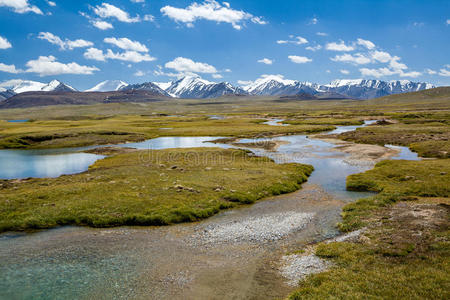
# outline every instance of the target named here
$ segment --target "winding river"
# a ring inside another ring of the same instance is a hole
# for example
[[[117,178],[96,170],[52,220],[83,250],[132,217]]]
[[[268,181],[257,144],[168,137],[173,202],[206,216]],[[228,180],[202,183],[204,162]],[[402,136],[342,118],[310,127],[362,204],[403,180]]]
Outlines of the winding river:
[[[101,299],[120,298],[147,299],[242,299],[253,298],[258,299],[284,297],[291,289],[279,272],[281,257],[290,251],[297,250],[309,243],[338,235],[335,225],[340,219],[342,205],[370,194],[345,191],[345,180],[348,175],[364,171],[373,167],[373,162],[349,161],[349,154],[336,150],[336,145],[328,141],[308,137],[303,134],[273,138],[283,142],[276,151],[251,149],[259,155],[266,155],[278,162],[296,162],[312,164],[316,169],[306,184],[297,192],[270,198],[250,206],[225,211],[202,222],[161,227],[123,227],[108,229],[99,229],[80,227],[65,227],[38,232],[33,234],[9,233],[0,235],[0,299],[60,299],[64,298],[83,299],[96,297]],[[91,147],[73,149],[53,150],[0,150],[0,178],[50,177],[81,172],[102,156],[77,152]],[[232,146],[207,143],[218,137],[162,137],[139,143],[120,145],[142,149],[159,149],[189,147],[228,147]],[[398,155],[391,158],[410,159],[420,159],[406,147],[389,146],[397,149]],[[330,133],[354,130],[360,126],[342,126]]]

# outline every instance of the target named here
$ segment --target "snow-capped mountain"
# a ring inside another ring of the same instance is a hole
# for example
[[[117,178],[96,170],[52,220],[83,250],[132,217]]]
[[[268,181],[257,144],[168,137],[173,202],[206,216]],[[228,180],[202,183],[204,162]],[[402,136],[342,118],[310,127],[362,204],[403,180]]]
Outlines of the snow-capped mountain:
[[[180,98],[214,98],[226,95],[239,95],[248,94],[242,88],[234,86],[227,82],[222,82],[218,83],[205,80],[198,76],[194,75],[190,75],[168,83],[156,83],[159,87],[164,89],[170,96]]]
[[[170,96],[169,94],[154,83],[150,82],[144,82],[146,83],[138,84],[132,84],[119,88],[119,91],[145,91],[150,92],[156,95],[158,94],[164,96]]]
[[[108,80],[101,82],[93,87],[85,91],[88,92],[100,92],[117,91],[129,85],[129,84],[123,81],[119,80]]]
[[[401,93],[418,91],[436,87],[430,83],[412,82],[408,80],[390,81],[372,80],[356,79],[354,80],[335,80],[328,84],[320,87],[321,90],[341,94],[350,98],[361,99],[368,99]]]
[[[307,94],[320,96],[329,95],[342,96],[355,99],[369,99],[394,94],[418,91],[436,87],[428,83],[412,82],[408,80],[394,81],[368,80],[361,79],[349,80],[334,80],[329,84],[323,85],[307,82],[302,82],[284,79],[282,76],[274,75],[268,75],[242,87],[244,90],[253,95],[276,95],[291,96],[301,94]]]
[[[41,91],[46,92],[56,91],[63,92],[72,92],[77,90],[68,85],[57,80],[53,80],[49,83],[45,83],[34,81],[27,80],[13,79],[0,83],[0,100],[4,100],[13,96],[20,93],[29,92]]]
[[[319,85],[308,82],[301,82],[294,80],[288,80],[279,75],[267,75],[260,78],[253,82],[242,87],[245,91],[252,95],[266,95],[277,96],[283,95],[287,96],[299,94],[304,93],[313,95],[318,93]]]

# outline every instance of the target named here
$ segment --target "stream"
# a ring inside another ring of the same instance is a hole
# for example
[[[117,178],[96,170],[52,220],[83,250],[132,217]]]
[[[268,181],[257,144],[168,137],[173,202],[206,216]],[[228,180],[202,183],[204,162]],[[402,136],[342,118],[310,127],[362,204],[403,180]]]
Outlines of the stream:
[[[224,211],[204,221],[163,227],[124,227],[101,229],[82,227],[63,227],[30,234],[20,233],[6,233],[0,235],[0,299],[86,299],[95,297],[101,299],[269,299],[285,297],[292,289],[280,273],[280,259],[288,252],[300,249],[309,243],[323,240],[339,234],[335,225],[339,222],[342,205],[366,196],[370,193],[349,192],[345,190],[345,180],[348,175],[365,171],[373,167],[373,163],[349,162],[349,153],[337,152],[333,143],[303,135],[293,135],[273,138],[283,142],[276,151],[252,149],[257,155],[266,155],[278,162],[295,162],[313,164],[315,171],[299,191],[266,199],[250,206]],[[72,149],[56,150],[0,150],[0,178],[50,177],[81,172],[102,156],[76,152]],[[160,149],[190,147],[232,147],[228,145],[207,143],[218,137],[161,137],[139,143],[119,145],[141,149]],[[394,159],[420,159],[406,147],[389,146],[400,152]],[[341,126],[332,133],[354,130],[361,126]],[[22,159],[27,159],[22,168],[18,162]],[[39,173],[36,169],[52,170]],[[77,151],[93,147],[76,148]],[[33,161],[35,165],[29,166],[29,161]],[[240,142],[256,141],[244,139]]]

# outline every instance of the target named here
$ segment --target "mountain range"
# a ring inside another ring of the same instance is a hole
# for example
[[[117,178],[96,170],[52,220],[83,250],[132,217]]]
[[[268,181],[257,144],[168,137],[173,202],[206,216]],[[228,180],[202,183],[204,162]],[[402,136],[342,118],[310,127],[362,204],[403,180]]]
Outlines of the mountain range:
[[[223,96],[238,96],[242,95],[292,97],[300,99],[370,99],[395,94],[417,91],[434,88],[432,84],[406,80],[388,81],[359,79],[351,80],[344,79],[332,81],[328,84],[320,84],[286,79],[278,75],[268,75],[242,86],[234,86],[227,82],[212,82],[195,75],[191,75],[169,82],[146,82],[138,84],[131,84],[118,80],[110,80],[104,81],[83,92],[127,92],[142,91],[149,92],[154,96],[161,96],[179,98],[194,98],[198,99],[209,98],[215,98]],[[76,92],[74,88],[57,80],[45,83],[23,80],[10,80],[0,84],[0,101],[21,93],[34,91],[41,92]]]

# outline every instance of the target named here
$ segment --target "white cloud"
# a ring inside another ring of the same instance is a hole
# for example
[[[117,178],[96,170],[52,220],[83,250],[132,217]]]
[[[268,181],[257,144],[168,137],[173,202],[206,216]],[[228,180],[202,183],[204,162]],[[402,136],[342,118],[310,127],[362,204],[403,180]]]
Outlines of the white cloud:
[[[0,64],[0,72],[5,72],[9,73],[16,74],[23,72],[22,70],[18,69],[16,69],[15,65],[8,65],[1,63]]]
[[[309,25],[316,25],[318,23],[318,19],[315,17],[311,19],[309,23]]]
[[[346,45],[343,40],[338,43],[334,42],[330,43],[327,43],[325,48],[327,49],[325,50],[338,51],[353,51],[354,49],[354,47],[349,45]]]
[[[372,42],[368,40],[363,40],[365,39],[358,38],[357,40],[357,44],[363,46],[368,49],[371,50],[375,48],[375,44]]]
[[[146,1],[144,0],[131,0],[131,2],[138,3],[143,3]]]
[[[82,74],[86,75],[93,74],[93,72],[100,70],[96,67],[92,66],[83,66],[73,62],[66,64],[57,62],[55,56],[39,56],[39,58],[35,60],[31,60],[26,63],[27,68],[26,72],[35,73],[39,74],[41,76],[55,75],[66,74]]]
[[[367,64],[371,62],[372,60],[369,58],[365,56],[360,53],[353,55],[346,53],[342,55],[337,55],[333,58],[329,58],[333,61],[339,62],[343,62],[357,64]]]
[[[112,24],[105,21],[95,20],[91,20],[91,24],[95,27],[101,30],[113,29],[113,25]]]
[[[115,53],[110,49],[108,49],[106,54],[105,57],[109,59],[113,59],[132,62],[137,63],[145,61],[153,61],[157,59],[153,57],[148,54],[144,54],[134,51],[126,51],[122,53]]]
[[[393,75],[396,73],[386,68],[373,69],[365,68],[361,68],[360,71],[363,76],[373,77],[380,78],[378,77],[389,76]]]
[[[139,16],[134,17],[130,17],[130,15],[125,11],[115,6],[108,3],[103,3],[100,5],[98,5],[93,8],[95,14],[102,18],[115,18],[119,21],[127,23],[132,23],[139,22],[140,20]]]
[[[375,60],[382,63],[386,63],[390,61],[392,58],[392,57],[389,53],[382,51],[375,51],[371,53],[371,57]]]
[[[299,64],[308,63],[306,62],[310,62],[313,60],[307,57],[301,56],[291,55],[287,57],[293,62]]]
[[[52,1],[47,1],[49,0],[46,1],[49,6],[55,7],[56,5],[56,3]]]
[[[450,70],[444,69],[440,69],[439,75],[441,76],[450,77]]]
[[[153,61],[157,59],[146,53],[140,53],[136,51],[127,51],[120,53],[114,53],[111,49],[107,49],[106,53],[99,49],[95,48],[89,48],[84,54],[84,58],[100,61],[106,61],[107,59],[111,59],[131,62],[136,63],[147,61]]]
[[[43,15],[43,12],[36,6],[28,4],[28,0],[0,0],[0,7],[7,7],[12,8],[14,12],[22,14],[25,13],[32,12],[38,14]]]
[[[140,70],[139,70],[133,74],[135,75],[133,76],[140,77],[147,75],[146,74],[146,73]]]
[[[253,81],[238,80],[237,83],[242,86],[244,86],[249,85],[253,83]]]
[[[199,73],[211,73],[209,74],[217,73],[217,71],[215,67],[206,63],[196,62],[190,59],[182,57],[178,57],[171,61],[166,63],[165,66],[167,68],[177,70],[175,71],[186,73],[184,72]]]
[[[289,37],[293,39],[291,40],[278,40],[277,43],[280,44],[287,44],[289,43],[299,45],[308,43],[308,41],[307,39],[300,36],[298,36],[294,38],[294,36],[291,36]]]
[[[273,60],[266,58],[264,58],[259,60],[256,62],[262,63],[267,65],[271,65],[273,64]]]
[[[133,41],[127,38],[117,38],[111,37],[113,38],[105,38],[103,42],[115,45],[120,48],[126,50],[130,50],[140,52],[149,52],[148,48],[144,45],[137,41]]]
[[[446,25],[450,25],[450,19],[447,19],[446,21]]]
[[[147,15],[144,15],[143,20],[145,21],[154,22],[155,20],[154,16],[149,14],[145,14]]]
[[[425,69],[425,72],[430,75],[434,75],[438,73],[437,72],[431,69]]]
[[[328,36],[328,34],[323,32],[317,32],[316,35],[321,36]]]
[[[220,74],[212,74],[212,77],[216,79],[220,79],[224,77]]]
[[[322,49],[322,46],[321,45],[317,45],[315,46],[309,46],[304,49],[311,51],[316,51]]]
[[[0,37],[0,49],[7,49],[12,47],[11,43],[5,38],[1,36]]]
[[[228,73],[233,71],[230,69],[225,69],[224,72],[228,72]]]
[[[189,27],[193,27],[193,23],[198,20],[203,19],[220,23],[222,22],[231,24],[235,30],[240,30],[242,27],[241,23],[247,20],[257,24],[266,24],[267,22],[263,21],[261,17],[256,17],[249,13],[239,10],[235,10],[230,7],[229,3],[224,2],[222,6],[219,2],[212,0],[207,0],[202,3],[195,2],[185,8],[179,8],[171,6],[165,6],[160,9],[161,13],[177,22],[185,23]]]
[[[75,48],[91,47],[93,44],[92,42],[81,39],[73,40],[65,39],[64,41],[59,37],[49,32],[40,32],[38,36],[39,39],[46,40],[52,44],[58,45],[59,46],[61,50],[72,50]]]
[[[345,75],[348,75],[350,72],[348,70],[342,69],[341,68],[340,72]]]
[[[84,56],[86,59],[90,59],[100,61],[106,61],[106,58],[102,50],[95,48],[90,48],[85,51]]]
[[[326,70],[326,73],[331,73],[331,71],[330,70]]]

